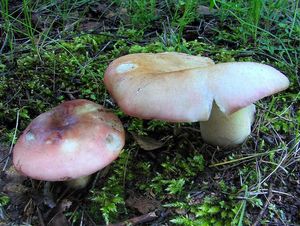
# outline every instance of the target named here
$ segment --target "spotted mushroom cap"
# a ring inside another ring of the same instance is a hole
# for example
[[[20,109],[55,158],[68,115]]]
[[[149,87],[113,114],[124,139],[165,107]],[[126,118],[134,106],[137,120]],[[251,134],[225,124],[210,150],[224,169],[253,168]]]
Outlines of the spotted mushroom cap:
[[[35,179],[51,181],[60,181],[72,179],[91,174],[105,167],[118,157],[121,150],[124,145],[125,135],[123,127],[119,119],[112,113],[107,110],[102,106],[87,100],[80,99],[64,102],[51,110],[40,115],[32,121],[19,138],[13,150],[13,162],[16,169],[24,175],[28,176]]]
[[[238,62],[214,64],[209,58],[194,56],[188,56],[187,54],[177,53],[145,54],[133,54],[124,56],[117,59],[110,64],[105,73],[104,82],[108,90],[119,106],[126,114],[140,118],[147,119],[158,119],[173,122],[186,122],[205,121],[209,119],[214,101],[223,113],[229,115],[244,107],[249,105],[262,98],[285,89],[289,86],[289,81],[281,72],[270,66],[258,63],[248,62]]]
[[[197,93],[196,86],[187,74],[188,70],[214,65],[214,63],[210,58],[198,56],[192,56],[184,53],[168,52],[155,54],[151,53],[140,53],[123,56],[113,61],[106,70],[104,78],[104,82],[109,92],[116,101],[120,107],[126,114],[140,118],[149,119],[158,119],[177,122],[184,121],[194,121],[198,116],[195,110],[188,111],[185,109],[190,109],[199,108],[195,105],[199,96]]]

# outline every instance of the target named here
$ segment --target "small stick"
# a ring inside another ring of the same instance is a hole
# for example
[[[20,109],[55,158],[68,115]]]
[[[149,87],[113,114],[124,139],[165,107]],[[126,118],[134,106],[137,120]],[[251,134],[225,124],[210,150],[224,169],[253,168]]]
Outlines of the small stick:
[[[38,215],[39,222],[41,226],[46,226],[44,222],[44,220],[41,212],[39,208],[40,207],[36,207]]]
[[[272,198],[273,198],[272,185],[272,183],[269,188],[268,194],[269,193],[266,201],[258,216],[256,220],[252,226],[256,226],[260,225],[261,219],[263,218],[268,207]]]
[[[107,226],[122,226],[131,225],[135,225],[152,221],[159,217],[156,213],[155,211],[148,213],[143,215],[126,220],[126,221],[114,224],[110,224]]]
[[[77,99],[73,96],[72,91],[71,93],[69,88],[67,88],[66,92],[67,96],[71,99],[69,100],[74,100]]]

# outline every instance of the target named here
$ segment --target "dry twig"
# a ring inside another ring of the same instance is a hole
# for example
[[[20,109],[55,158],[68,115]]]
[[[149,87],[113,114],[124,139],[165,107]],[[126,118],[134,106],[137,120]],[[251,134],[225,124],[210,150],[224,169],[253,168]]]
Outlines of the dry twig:
[[[269,188],[268,195],[268,196],[266,201],[258,216],[256,220],[252,226],[256,226],[260,225],[261,220],[264,216],[267,209],[270,203],[272,198],[273,198],[272,185],[271,183]]]

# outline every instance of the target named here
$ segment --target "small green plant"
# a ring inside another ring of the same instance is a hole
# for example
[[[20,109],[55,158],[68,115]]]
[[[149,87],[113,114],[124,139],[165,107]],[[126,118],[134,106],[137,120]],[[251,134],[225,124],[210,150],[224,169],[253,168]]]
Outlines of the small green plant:
[[[133,28],[142,29],[144,30],[148,28],[152,22],[158,18],[157,11],[157,1],[155,0],[146,1],[148,0],[138,0],[140,1],[132,0],[121,1],[119,0],[114,0],[114,3],[120,7],[126,9],[129,17],[130,22]]]
[[[174,15],[172,19],[173,23],[177,26],[178,26],[178,30],[177,43],[181,43],[181,39],[183,38],[183,32],[186,26],[195,20],[197,17],[198,16],[196,10],[198,5],[198,1],[194,0],[187,0],[185,1],[179,0],[175,6],[175,10]]]
[[[100,189],[96,189],[92,190],[90,195],[91,205],[90,211],[94,217],[105,222],[107,225],[122,214],[120,213],[126,213],[125,204],[125,187],[124,187],[127,180],[132,180],[133,176],[132,172],[126,170],[127,168],[128,162],[132,159],[131,155],[129,151],[124,151],[120,156],[116,163],[112,167],[110,175],[105,182],[105,183]],[[102,219],[99,219],[99,212],[102,216]]]
[[[202,226],[227,225],[238,225],[239,220],[235,217],[239,210],[241,206],[241,202],[238,202],[230,196],[220,198],[216,196],[212,195],[206,196],[200,200],[195,197],[188,195],[183,202],[178,202],[167,204],[164,206],[175,208],[179,214],[169,221],[177,225],[191,226],[196,225]],[[243,221],[246,222],[245,218]]]
[[[166,181],[162,181],[162,182],[167,184],[167,188],[165,189],[168,193],[172,195],[179,194],[183,191],[184,191],[185,179],[183,178],[179,178],[181,179],[174,179]]]
[[[9,204],[10,200],[10,199],[7,195],[1,194],[0,195],[0,208],[5,206]]]
[[[156,195],[160,196],[164,196],[165,190],[171,195],[184,195],[184,187],[186,183],[192,184],[194,177],[203,171],[205,162],[203,156],[199,154],[194,155],[193,157],[184,158],[181,154],[177,154],[173,157],[167,157],[165,161],[161,164],[162,168],[162,172],[156,174],[149,186],[142,186],[141,188],[146,190],[151,189]]]
[[[139,135],[147,135],[147,132],[145,131],[144,124],[143,120],[137,118],[133,118],[130,123],[128,127],[128,131],[131,131],[137,133]]]
[[[256,41],[257,38],[257,28],[259,25],[259,21],[261,17],[262,10],[263,4],[263,0],[252,0],[254,1],[250,1],[250,13],[249,15],[253,25],[252,30],[253,36]]]
[[[97,212],[101,212],[103,218],[106,224],[109,224],[114,218],[120,214],[120,209],[123,209],[125,204],[123,190],[123,186],[119,184],[119,179],[114,176],[111,176],[106,183],[106,185],[102,187],[100,191],[92,191],[91,195],[92,197],[91,199],[93,203],[91,210],[95,217]]]
[[[1,49],[0,54],[2,54],[3,50],[3,49],[5,46],[4,44],[7,43],[9,43],[8,44],[10,51],[13,51],[14,44],[13,46],[14,38],[14,32],[12,28],[11,17],[10,18],[9,7],[9,1],[7,0],[1,0],[0,10],[2,18],[3,18],[3,22],[0,26],[0,29],[3,29],[5,36],[5,40]]]
[[[23,0],[22,9],[23,9],[24,19],[24,23],[26,31],[27,31],[27,35],[31,42],[32,46],[35,51],[37,51],[37,47],[35,43],[34,30],[32,26],[32,17],[30,7],[31,9],[31,0]]]

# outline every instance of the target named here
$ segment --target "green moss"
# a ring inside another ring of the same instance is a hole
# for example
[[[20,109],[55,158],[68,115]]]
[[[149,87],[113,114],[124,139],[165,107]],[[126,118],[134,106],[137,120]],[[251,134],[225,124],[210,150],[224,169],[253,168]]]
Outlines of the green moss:
[[[89,207],[89,211],[92,215],[98,221],[103,221],[108,224],[121,216],[126,214],[125,203],[125,183],[133,179],[134,177],[133,172],[128,170],[128,162],[132,161],[132,157],[131,153],[127,151],[123,151],[116,163],[112,165],[109,177],[105,180],[105,184],[100,188],[96,188],[92,190],[90,196],[91,204]],[[99,212],[100,212],[102,217],[101,218]]]
[[[0,208],[5,206],[9,204],[10,200],[10,198],[8,196],[1,193],[0,194]]]
[[[179,214],[169,221],[177,225],[186,225],[184,226],[193,225],[207,226],[218,225],[237,225],[239,221],[239,211],[241,207],[241,202],[234,199],[234,195],[226,195],[222,197],[222,201],[220,201],[220,197],[213,195],[209,195],[202,198],[193,197],[189,195],[181,202],[170,203],[164,206],[175,208],[179,213],[181,212],[185,214]],[[243,223],[248,224],[245,222],[248,222],[247,219],[243,219]]]

